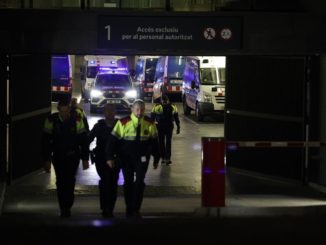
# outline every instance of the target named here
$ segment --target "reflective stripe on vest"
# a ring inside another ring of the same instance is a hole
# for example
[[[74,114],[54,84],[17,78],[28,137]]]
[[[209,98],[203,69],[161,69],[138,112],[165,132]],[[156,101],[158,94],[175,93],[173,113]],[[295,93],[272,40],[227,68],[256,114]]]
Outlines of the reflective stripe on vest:
[[[154,123],[146,120],[143,118],[139,119],[132,114],[131,114],[130,118],[132,119],[124,124],[122,124],[120,120],[117,122],[113,130],[112,131],[112,135],[113,135],[119,139],[130,140],[128,141],[135,140],[136,138],[136,129],[139,122],[141,125],[140,140],[143,141],[149,140],[151,138],[156,138],[157,136],[157,131],[156,127]]]

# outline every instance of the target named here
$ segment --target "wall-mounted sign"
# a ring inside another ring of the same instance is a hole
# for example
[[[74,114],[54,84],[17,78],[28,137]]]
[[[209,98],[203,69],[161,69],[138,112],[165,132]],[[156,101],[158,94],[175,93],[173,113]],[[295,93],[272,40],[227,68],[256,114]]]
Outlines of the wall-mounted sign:
[[[226,17],[222,16],[214,17],[184,16],[159,16],[155,17],[151,16],[146,17],[130,16],[99,16],[98,23],[98,48],[105,49],[133,49],[137,48],[144,49],[179,49],[194,50],[211,49],[218,50],[241,49],[242,45],[242,17]]]

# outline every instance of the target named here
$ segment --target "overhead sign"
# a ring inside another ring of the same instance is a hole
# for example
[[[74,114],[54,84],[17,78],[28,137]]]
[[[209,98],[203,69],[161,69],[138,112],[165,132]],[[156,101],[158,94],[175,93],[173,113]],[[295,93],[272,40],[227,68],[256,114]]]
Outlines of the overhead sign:
[[[210,17],[188,16],[144,16],[140,17],[136,16],[99,16],[98,23],[98,48],[105,49],[146,49],[150,50],[155,49],[178,49],[205,50],[210,49],[219,50],[242,49],[242,17],[230,17],[220,16]]]

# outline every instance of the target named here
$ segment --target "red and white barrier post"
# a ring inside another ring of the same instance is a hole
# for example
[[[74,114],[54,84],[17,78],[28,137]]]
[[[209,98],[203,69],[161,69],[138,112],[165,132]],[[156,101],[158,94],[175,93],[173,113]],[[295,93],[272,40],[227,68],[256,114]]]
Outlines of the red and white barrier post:
[[[226,141],[221,137],[202,137],[202,207],[221,207],[225,206],[225,154],[226,146],[228,150],[235,150],[239,148],[303,148],[301,147],[310,148],[317,148],[326,146],[326,142],[312,141]]]
[[[220,207],[225,206],[225,166],[224,162],[225,150],[225,145],[224,138],[214,137],[202,137],[202,206],[207,207]]]

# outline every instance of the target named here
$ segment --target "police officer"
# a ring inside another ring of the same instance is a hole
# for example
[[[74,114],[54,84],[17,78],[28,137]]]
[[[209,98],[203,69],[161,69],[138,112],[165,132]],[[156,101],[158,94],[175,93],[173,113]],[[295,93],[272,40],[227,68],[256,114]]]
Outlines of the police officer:
[[[159,154],[156,125],[153,120],[146,116],[144,116],[145,108],[145,103],[141,100],[135,100],[132,106],[132,111],[131,115],[118,121],[111,134],[115,137],[115,140],[110,142],[107,149],[107,163],[110,167],[114,167],[114,154],[116,151],[120,155],[124,180],[124,192],[126,207],[126,217],[141,217],[140,210],[143,198],[143,194],[145,189],[145,184],[144,180],[149,164],[150,156],[154,155],[154,169],[157,168],[159,160]],[[133,178],[136,173],[136,179]]]
[[[104,108],[104,119],[100,119],[93,127],[89,134],[89,140],[90,144],[96,137],[96,146],[93,151],[95,160],[95,164],[97,172],[100,178],[99,183],[100,202],[100,206],[102,211],[102,216],[111,218],[115,216],[113,216],[113,212],[117,197],[117,182],[119,174],[120,169],[117,163],[119,161],[115,158],[115,166],[111,169],[106,163],[106,154],[105,152],[108,141],[112,140],[113,136],[111,132],[116,122],[115,115],[115,109],[114,105],[110,104],[106,104]]]
[[[174,121],[176,123],[177,129],[176,133],[179,134],[180,132],[180,122],[176,105],[171,103],[166,95],[162,95],[161,99],[161,103],[157,103],[153,108],[151,114],[151,118],[157,122],[158,135],[160,152],[163,164],[169,165],[172,163],[171,158],[171,144],[174,125]]]
[[[73,116],[79,115],[82,119],[87,132],[89,131],[89,126],[86,114],[82,108],[78,106],[78,102],[77,98],[73,97],[70,102],[71,112]]]
[[[89,156],[87,136],[85,127],[82,119],[78,116],[72,116],[69,104],[69,100],[61,100],[58,104],[58,112],[53,114],[46,118],[44,125],[42,141],[42,153],[45,163],[44,168],[46,172],[50,172],[52,161],[56,176],[57,193],[61,217],[68,217],[71,215],[70,210],[73,204],[74,200],[75,177],[78,167],[80,159],[81,157],[83,160],[83,169],[87,169],[89,166],[88,160]]]

